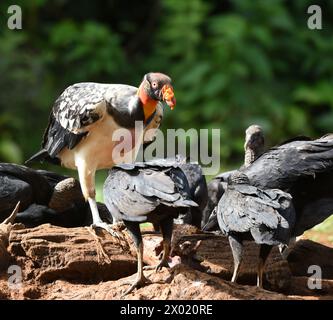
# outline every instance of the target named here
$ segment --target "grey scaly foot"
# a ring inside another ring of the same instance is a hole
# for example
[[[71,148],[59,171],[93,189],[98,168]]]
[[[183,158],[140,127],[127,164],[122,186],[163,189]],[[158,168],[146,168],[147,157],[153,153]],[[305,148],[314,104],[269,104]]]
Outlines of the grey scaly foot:
[[[150,284],[152,283],[151,280],[148,279],[144,276],[140,276],[142,277],[138,277],[134,282],[134,283],[128,281],[124,281],[122,284],[126,285],[127,284],[131,284],[131,285],[125,292],[122,296],[123,297],[130,293],[135,289],[138,289],[148,284]]]

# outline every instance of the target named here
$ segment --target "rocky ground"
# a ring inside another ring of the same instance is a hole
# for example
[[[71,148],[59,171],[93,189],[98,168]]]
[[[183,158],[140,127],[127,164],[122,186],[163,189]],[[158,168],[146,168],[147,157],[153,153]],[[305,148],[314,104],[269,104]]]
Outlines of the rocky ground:
[[[173,299],[333,299],[333,270],[333,248],[307,240],[302,240],[297,243],[288,257],[289,263],[282,259],[277,250],[274,250],[267,264],[265,290],[259,289],[252,285],[255,281],[257,247],[251,243],[246,243],[246,253],[240,277],[240,285],[229,282],[232,270],[231,252],[224,237],[203,233],[190,226],[180,226],[176,228],[173,240],[173,258],[170,262],[172,269],[163,268],[162,272],[144,271],[152,283],[123,297],[129,282],[135,280],[136,260],[134,246],[125,230],[119,228],[120,239],[114,238],[102,231],[98,236],[88,228],[76,228],[68,229],[46,225],[31,229],[26,229],[21,225],[9,225],[0,229],[0,299]],[[161,248],[161,236],[148,234],[144,237],[145,249],[144,259],[147,264],[156,264]],[[322,283],[322,289],[312,290],[308,289],[307,267],[312,264],[322,265],[324,279]],[[17,279],[17,270],[22,270],[22,282],[11,281]],[[14,265],[21,269],[10,269]]]

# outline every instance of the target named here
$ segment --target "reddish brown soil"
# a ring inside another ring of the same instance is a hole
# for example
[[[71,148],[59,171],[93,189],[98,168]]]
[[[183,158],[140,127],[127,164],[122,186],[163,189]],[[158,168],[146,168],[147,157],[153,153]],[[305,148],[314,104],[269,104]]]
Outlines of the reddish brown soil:
[[[136,264],[132,245],[126,234],[119,231],[123,236],[120,240],[112,238],[104,234],[100,235],[100,242],[85,228],[65,229],[46,225],[30,230],[23,229],[10,232],[8,250],[12,257],[12,263],[22,266],[23,272],[23,280],[21,288],[9,288],[7,268],[3,268],[0,272],[0,299],[116,299],[176,299],[204,299],[224,300],[237,299],[293,299],[320,300],[333,299],[333,280],[322,280],[322,290],[308,290],[308,278],[304,276],[291,276],[289,289],[283,293],[259,289],[254,286],[235,284],[228,281],[230,272],[225,274],[222,280],[220,273],[207,274],[204,270],[198,271],[197,266],[183,262],[170,269],[163,268],[161,272],[145,271],[145,275],[150,279],[152,283],[129,294],[124,297],[122,296],[128,287],[128,282],[134,281]],[[203,250],[209,243],[209,239],[197,249],[200,256],[204,254]],[[192,239],[194,231],[187,230],[188,239]],[[108,253],[110,260],[104,256],[102,246]],[[323,247],[323,253],[326,249],[330,255],[332,249]],[[294,261],[294,270],[299,266]],[[216,261],[223,261],[220,255]],[[228,269],[229,265],[222,268]]]

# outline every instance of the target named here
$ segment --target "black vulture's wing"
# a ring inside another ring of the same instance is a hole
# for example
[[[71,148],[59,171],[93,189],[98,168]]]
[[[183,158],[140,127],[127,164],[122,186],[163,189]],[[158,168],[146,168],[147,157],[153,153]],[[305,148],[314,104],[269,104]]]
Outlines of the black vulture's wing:
[[[15,164],[7,163],[0,163],[0,175],[10,176],[18,179],[25,182],[31,186],[34,201],[39,204],[47,204],[51,197],[53,190],[47,179],[43,175],[32,169],[25,166]]]
[[[116,220],[123,219],[133,221],[145,221],[147,215],[155,209],[159,204],[163,204],[167,206],[180,207],[187,207],[197,205],[183,196],[181,188],[182,182],[177,180],[177,175],[173,173],[173,176],[168,170],[158,171],[147,169],[124,170],[118,167],[111,170],[107,179],[104,185],[104,200],[111,213]]]
[[[208,196],[208,200],[206,205],[203,211],[203,218],[202,223],[203,227],[203,231],[215,231],[219,229],[219,227],[217,219],[216,210],[214,210],[217,206],[219,202],[227,187],[227,183],[217,178],[213,178],[207,185]]]
[[[319,173],[333,170],[333,138],[331,134],[327,136],[313,141],[295,141],[273,148],[265,153],[247,168],[242,170],[248,177],[252,184],[261,188],[276,188],[288,191],[297,180],[304,177],[314,176]]]
[[[234,189],[229,188],[222,197],[217,208],[217,215],[220,227],[221,227],[222,231],[233,232],[249,232],[254,227],[263,224],[272,229],[277,226],[278,220],[274,208],[267,205],[260,199],[256,193],[250,193],[245,194]]]
[[[288,242],[294,221],[294,213],[291,202],[291,196],[279,190],[268,190],[264,191],[254,187],[246,185],[238,185],[228,189],[222,197],[217,208],[217,217],[219,225],[223,233],[227,235],[233,232],[243,233],[250,232],[257,243],[276,244],[276,241]]]
[[[174,157],[164,158],[160,158],[149,160],[142,162],[126,163],[115,166],[124,170],[132,170],[136,168],[154,168],[162,170],[168,168],[178,168],[182,166],[184,164],[186,164],[186,158],[181,155],[177,155]]]

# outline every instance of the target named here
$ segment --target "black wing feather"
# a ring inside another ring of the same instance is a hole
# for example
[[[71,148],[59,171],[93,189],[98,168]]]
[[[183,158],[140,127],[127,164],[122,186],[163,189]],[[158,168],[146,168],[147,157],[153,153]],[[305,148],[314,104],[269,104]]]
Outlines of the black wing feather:
[[[153,168],[137,168],[135,167],[131,170],[122,168],[118,166],[110,170],[108,177],[105,182],[103,190],[105,202],[111,213],[116,220],[139,221],[139,222],[148,221],[148,216],[154,212],[158,215],[157,208],[161,205],[171,207],[179,207],[184,208],[197,205],[190,198],[187,181],[182,171],[178,168],[166,168],[160,171]]]
[[[312,141],[295,141],[272,149],[265,153],[252,164],[243,171],[254,185],[263,188],[278,188],[284,190],[289,190],[294,182],[303,177],[312,176],[319,173],[333,170],[333,139],[328,140],[324,138]]]
[[[233,233],[245,233],[250,232],[256,242],[260,244],[264,243],[270,245],[274,245],[282,243],[288,243],[292,233],[295,222],[295,214],[290,195],[280,190],[262,190],[252,186],[246,185],[237,185],[228,188],[220,200],[216,210],[218,222],[222,232],[226,235]]]

